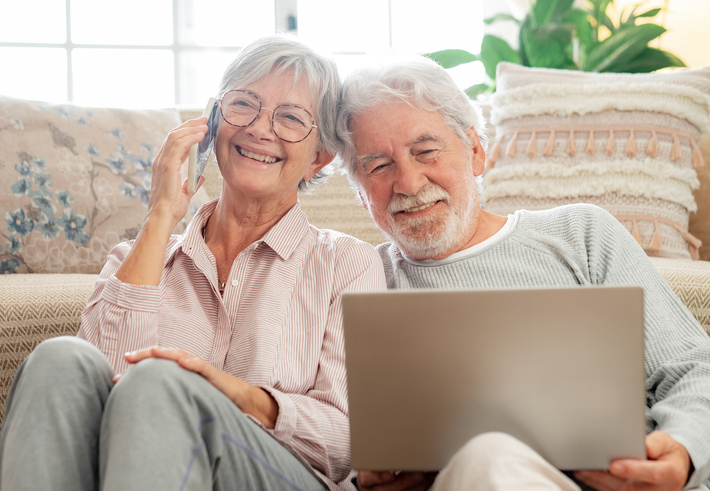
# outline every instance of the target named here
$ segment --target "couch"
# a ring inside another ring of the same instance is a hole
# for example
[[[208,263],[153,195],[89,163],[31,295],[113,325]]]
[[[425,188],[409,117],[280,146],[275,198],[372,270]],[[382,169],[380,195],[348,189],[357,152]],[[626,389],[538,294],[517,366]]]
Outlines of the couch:
[[[93,288],[100,266],[112,244],[135,236],[145,211],[151,158],[168,130],[181,120],[199,116],[199,111],[109,111],[71,106],[55,106],[0,97],[0,184],[0,200],[9,229],[0,221],[3,242],[0,257],[0,415],[3,411],[11,381],[20,363],[41,341],[55,336],[76,334],[80,321],[80,314]],[[314,226],[338,230],[375,245],[386,240],[361,205],[345,176],[337,173],[311,194],[300,196],[300,204]],[[651,258],[653,262],[674,291],[710,335],[710,261],[663,258]],[[207,180],[200,194],[195,196],[189,215],[202,203],[219,195],[221,185],[216,166],[207,166]],[[152,140],[133,144],[130,140],[133,126],[139,134]],[[34,131],[23,140],[21,146],[10,148],[23,132]],[[93,133],[95,138],[105,137],[101,142],[82,140],[84,133]],[[710,163],[710,141],[703,141],[706,160]],[[15,261],[10,254],[14,249],[26,255]],[[81,196],[86,197],[85,210],[79,212]],[[120,184],[111,187],[110,180],[118,177]],[[701,255],[710,260],[710,253],[701,248]],[[710,195],[709,179],[702,190]],[[64,236],[73,240],[55,245]],[[99,126],[100,120],[111,120],[105,126]],[[113,188],[121,192],[115,196],[109,194]],[[61,164],[52,169],[52,159]]]

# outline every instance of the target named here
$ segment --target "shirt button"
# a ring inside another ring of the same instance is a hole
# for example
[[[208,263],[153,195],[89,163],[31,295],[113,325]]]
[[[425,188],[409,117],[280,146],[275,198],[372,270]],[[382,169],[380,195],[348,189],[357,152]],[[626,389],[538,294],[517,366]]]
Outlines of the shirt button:
[[[239,284],[238,280],[234,279],[236,280],[232,280],[232,283],[231,283],[233,287],[237,287]]]

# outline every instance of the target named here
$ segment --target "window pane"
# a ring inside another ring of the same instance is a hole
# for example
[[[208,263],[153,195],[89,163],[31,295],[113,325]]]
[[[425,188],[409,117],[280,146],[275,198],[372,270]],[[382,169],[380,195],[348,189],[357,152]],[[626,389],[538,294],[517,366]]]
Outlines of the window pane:
[[[395,48],[423,53],[455,48],[467,50],[473,53],[479,53],[483,29],[483,21],[482,2],[469,0],[437,0],[433,8],[431,0],[391,0],[392,12],[392,44]]]
[[[216,51],[190,51],[182,53],[180,59],[180,104],[191,107],[204,107],[208,99],[217,95],[222,76],[227,67],[234,59],[238,51],[229,52]]]
[[[74,100],[79,104],[101,106],[133,108],[150,108],[173,107],[175,103],[173,54],[170,50],[124,49],[75,49],[73,53],[73,64]]]
[[[0,2],[0,42],[64,43],[66,39],[66,0],[16,0]]]
[[[0,78],[0,94],[15,97],[53,102],[67,102],[67,71],[66,50],[58,48],[0,48],[0,64],[3,68],[3,74]]]
[[[119,1],[111,0],[71,0],[72,38],[73,43],[88,44],[154,45],[168,45],[173,43],[173,33],[172,0],[123,0]]]
[[[389,47],[389,21],[388,2],[384,0],[360,0],[356,2],[335,2],[331,0],[298,0],[298,36],[304,40],[322,45],[333,52],[357,52],[376,51]]]
[[[184,9],[181,16],[185,32],[181,42],[203,46],[222,46],[243,47],[257,38],[275,33],[274,1],[232,0],[186,0]]]

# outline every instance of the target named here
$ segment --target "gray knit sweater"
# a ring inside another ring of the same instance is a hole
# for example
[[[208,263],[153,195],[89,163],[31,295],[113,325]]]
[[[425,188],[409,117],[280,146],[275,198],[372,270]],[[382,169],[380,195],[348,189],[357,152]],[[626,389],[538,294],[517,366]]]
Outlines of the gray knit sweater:
[[[688,484],[688,488],[700,486],[710,476],[710,338],[668,286],[637,243],[624,227],[607,212],[595,206],[579,204],[539,212],[519,211],[509,217],[508,223],[500,232],[477,246],[439,261],[414,261],[406,258],[392,242],[377,247],[384,265],[389,288],[407,289],[426,288],[493,289],[555,287],[578,285],[624,285],[643,286],[645,293],[645,356],[647,403],[647,431],[658,429],[670,434],[688,450],[696,470]]]

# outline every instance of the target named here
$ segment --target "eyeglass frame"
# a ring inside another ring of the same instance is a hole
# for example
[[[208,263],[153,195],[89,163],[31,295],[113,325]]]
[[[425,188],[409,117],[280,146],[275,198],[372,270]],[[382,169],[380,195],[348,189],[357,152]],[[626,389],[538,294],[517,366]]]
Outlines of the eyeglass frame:
[[[260,117],[262,109],[270,110],[272,113],[272,118],[270,118],[272,131],[281,140],[290,143],[297,143],[305,140],[312,132],[313,128],[318,128],[318,126],[312,123],[307,134],[302,139],[295,141],[286,140],[277,134],[274,125],[274,121],[275,111],[279,108],[285,106],[298,108],[306,112],[313,122],[314,118],[313,115],[306,109],[300,105],[288,103],[280,104],[274,109],[264,107],[260,98],[256,93],[246,89],[233,89],[226,92],[218,101],[220,114],[223,120],[228,124],[235,127],[245,128],[250,126]],[[237,91],[240,92],[244,92],[254,97],[259,102],[259,110],[253,120],[246,125],[237,125],[228,121],[225,116],[222,109],[222,102],[227,94]]]

